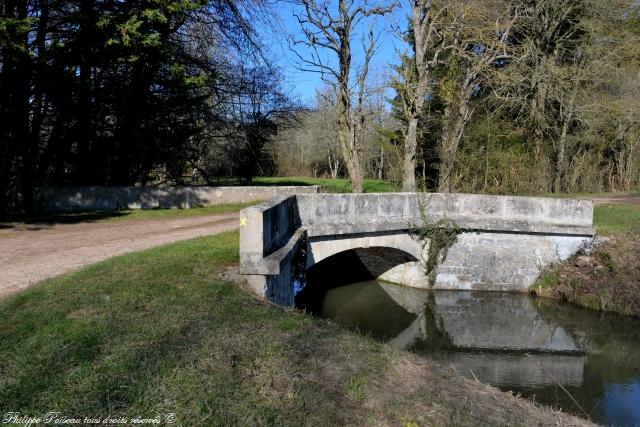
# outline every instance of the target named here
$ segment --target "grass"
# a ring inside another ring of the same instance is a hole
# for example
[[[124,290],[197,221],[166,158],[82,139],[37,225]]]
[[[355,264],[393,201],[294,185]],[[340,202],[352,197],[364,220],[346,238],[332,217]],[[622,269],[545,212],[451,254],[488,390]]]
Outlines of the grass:
[[[586,199],[597,198],[613,197],[636,196],[640,196],[640,192],[636,191],[618,191],[606,192],[602,191],[600,192],[591,192],[593,193],[586,192],[564,193],[543,193],[541,197],[562,198]],[[535,194],[531,196],[539,196]]]
[[[640,205],[636,204],[603,204],[595,207],[594,214],[594,223],[599,233],[605,235],[623,234],[635,228],[640,226]]]
[[[220,273],[238,261],[238,232],[232,232],[168,245],[119,257],[41,283],[0,302],[0,413],[19,411],[21,415],[38,416],[53,410],[70,417],[162,417],[175,413],[177,425],[495,425],[554,424],[582,423],[576,420],[476,382],[407,353],[396,351],[378,342],[299,312],[285,310],[249,297],[239,287],[220,279]]]
[[[350,181],[346,179],[312,178],[304,177],[260,177],[255,179],[256,185],[291,185],[295,186],[300,185],[319,185],[323,186],[324,191],[331,193],[346,193],[351,192]],[[364,179],[364,193],[375,193],[396,191],[397,190],[390,181],[373,179]]]

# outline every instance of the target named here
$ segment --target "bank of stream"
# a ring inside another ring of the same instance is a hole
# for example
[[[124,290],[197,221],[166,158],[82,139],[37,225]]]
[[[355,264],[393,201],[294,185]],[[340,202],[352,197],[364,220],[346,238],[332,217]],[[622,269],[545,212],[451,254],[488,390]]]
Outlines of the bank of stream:
[[[433,291],[410,288],[377,281],[351,283],[321,292],[302,292],[297,299],[298,306],[321,317],[332,319],[340,324],[373,336],[398,348],[407,349],[429,359],[453,366],[463,375],[513,392],[547,405],[608,425],[633,426],[640,423],[640,320],[609,313],[601,313],[523,294],[453,291]]]

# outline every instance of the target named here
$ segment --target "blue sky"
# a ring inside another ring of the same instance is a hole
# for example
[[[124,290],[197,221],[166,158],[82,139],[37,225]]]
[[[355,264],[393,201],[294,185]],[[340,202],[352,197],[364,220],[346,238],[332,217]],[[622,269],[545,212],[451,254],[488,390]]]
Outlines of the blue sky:
[[[278,68],[282,71],[285,81],[285,88],[294,99],[298,99],[306,105],[312,104],[315,97],[316,90],[324,86],[318,73],[300,71],[296,67],[299,61],[295,53],[290,50],[288,39],[293,38],[301,38],[301,32],[294,13],[303,11],[293,2],[277,2],[274,7],[278,16],[278,22],[274,22],[269,26],[258,29],[259,34],[270,50],[277,63]],[[377,20],[376,30],[380,34],[377,52],[373,59],[370,74],[372,83],[384,81],[384,75],[389,75],[391,65],[398,62],[398,50],[405,49],[404,43],[397,37],[397,28],[406,29],[407,15],[405,11],[398,8],[392,15]],[[363,26],[357,28],[352,42],[353,64],[357,66],[362,63],[360,40],[361,34],[369,28]],[[330,63],[334,63],[335,52],[323,52]],[[305,50],[298,50],[303,55]]]

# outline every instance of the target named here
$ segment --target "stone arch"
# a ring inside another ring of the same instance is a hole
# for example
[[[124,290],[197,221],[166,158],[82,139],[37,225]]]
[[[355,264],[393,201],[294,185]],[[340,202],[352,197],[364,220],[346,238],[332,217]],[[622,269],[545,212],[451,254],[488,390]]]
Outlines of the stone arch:
[[[318,263],[339,253],[351,250],[366,250],[374,248],[388,248],[406,253],[412,257],[414,262],[423,260],[423,244],[410,236],[405,232],[401,233],[380,233],[364,235],[353,235],[321,236],[313,237],[308,240],[307,269]]]

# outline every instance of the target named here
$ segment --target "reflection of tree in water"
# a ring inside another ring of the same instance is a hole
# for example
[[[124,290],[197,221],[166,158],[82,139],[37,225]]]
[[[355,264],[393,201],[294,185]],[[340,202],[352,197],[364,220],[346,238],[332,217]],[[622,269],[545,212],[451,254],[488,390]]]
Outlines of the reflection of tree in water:
[[[320,288],[307,288],[303,294],[315,301],[316,313],[375,336],[397,347],[401,347],[454,366],[462,373],[469,375],[470,370],[482,381],[531,397],[535,397],[535,401],[584,416],[557,382],[565,388],[595,420],[610,420],[611,411],[619,411],[623,401],[640,402],[640,391],[633,395],[632,387],[640,388],[640,320],[579,309],[553,301],[532,299],[526,295],[418,290],[376,281],[356,283],[328,290],[326,285],[340,282],[320,280]],[[351,276],[361,268],[355,259],[348,259],[350,268],[343,276]],[[637,409],[624,408],[631,417],[640,417],[640,404]],[[329,273],[340,275],[341,271],[329,267]]]
[[[452,337],[446,331],[444,327],[443,320],[436,312],[434,308],[436,304],[434,294],[430,292],[425,300],[423,310],[420,316],[422,317],[422,333],[408,349],[420,353],[427,351],[451,351],[455,348]]]

